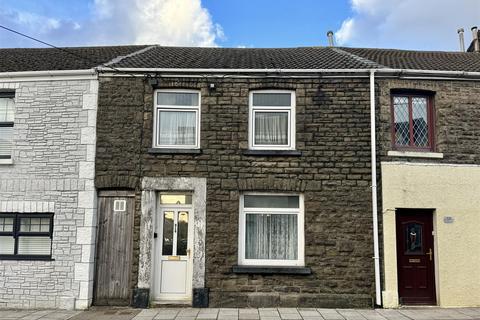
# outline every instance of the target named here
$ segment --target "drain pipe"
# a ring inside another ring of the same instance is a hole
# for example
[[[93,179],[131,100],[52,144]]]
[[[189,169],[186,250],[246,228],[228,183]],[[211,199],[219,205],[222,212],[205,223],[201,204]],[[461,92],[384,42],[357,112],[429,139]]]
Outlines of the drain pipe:
[[[381,306],[382,303],[381,298],[380,273],[379,252],[378,221],[377,208],[377,191],[376,148],[376,129],[375,106],[375,70],[370,70],[370,108],[371,142],[371,165],[372,179],[371,183],[372,193],[372,206],[373,228],[374,250],[374,255],[375,287],[375,302],[377,306]]]

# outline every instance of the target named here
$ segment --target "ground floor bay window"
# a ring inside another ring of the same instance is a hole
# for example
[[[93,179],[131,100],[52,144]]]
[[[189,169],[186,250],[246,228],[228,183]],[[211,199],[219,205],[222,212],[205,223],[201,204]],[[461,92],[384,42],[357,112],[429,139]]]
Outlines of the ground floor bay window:
[[[304,266],[304,217],[303,196],[299,195],[271,194],[246,194],[241,197],[240,204],[239,249],[239,265],[248,266]]]

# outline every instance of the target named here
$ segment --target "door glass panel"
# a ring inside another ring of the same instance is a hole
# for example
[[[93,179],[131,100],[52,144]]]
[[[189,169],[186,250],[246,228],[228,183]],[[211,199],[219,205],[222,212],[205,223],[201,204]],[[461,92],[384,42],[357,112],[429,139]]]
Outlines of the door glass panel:
[[[173,231],[174,223],[174,212],[172,211],[166,211],[164,212],[163,221],[163,236],[162,251],[162,255],[165,256],[173,255],[173,241],[174,229]]]
[[[405,226],[405,244],[406,248],[405,253],[408,254],[416,254],[423,253],[423,244],[422,240],[423,236],[422,235],[423,231],[422,229],[423,225],[416,223],[407,223]]]
[[[163,194],[161,195],[160,196],[160,203],[163,204],[178,204],[187,205],[192,204],[192,195],[190,194]]]
[[[183,256],[187,255],[188,233],[188,212],[184,211],[180,211],[178,214],[178,218],[177,239],[177,255],[182,256]]]

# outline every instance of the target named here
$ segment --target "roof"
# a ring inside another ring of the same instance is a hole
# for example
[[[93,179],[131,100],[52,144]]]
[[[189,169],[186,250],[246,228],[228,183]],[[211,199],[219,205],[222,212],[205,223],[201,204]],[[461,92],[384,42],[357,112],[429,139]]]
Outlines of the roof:
[[[60,48],[61,50],[53,48],[14,48],[0,49],[0,72],[35,71],[58,70],[74,70],[89,69],[108,62],[119,56],[127,55],[147,47],[145,46],[100,46],[98,47],[76,47]]]
[[[415,51],[407,50],[385,49],[349,48],[339,48],[339,49],[374,62],[385,67],[397,69],[431,70],[454,71],[480,72],[480,54],[471,52],[456,52],[434,51]]]
[[[85,47],[54,48],[20,49],[0,49],[0,72],[88,69],[105,64],[114,68],[151,69],[283,69],[379,69],[384,68],[426,70],[480,72],[480,54],[471,52],[412,51],[407,50],[330,47],[265,48],[216,48],[194,47],[171,47],[154,45],[156,46],[119,46]]]
[[[111,66],[119,68],[164,68],[187,69],[340,69],[359,69],[377,67],[374,63],[355,58],[340,52],[336,48],[324,47],[273,48],[216,48],[194,47],[177,47],[155,46],[149,50],[124,59]]]

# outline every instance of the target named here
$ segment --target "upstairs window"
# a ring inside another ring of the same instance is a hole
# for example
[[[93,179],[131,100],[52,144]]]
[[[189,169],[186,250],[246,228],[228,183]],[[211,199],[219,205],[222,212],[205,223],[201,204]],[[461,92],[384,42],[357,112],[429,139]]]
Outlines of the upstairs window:
[[[249,148],[255,150],[295,150],[295,93],[292,91],[270,90],[263,90],[261,91],[255,91],[250,93],[249,113]]]
[[[191,149],[200,147],[199,137],[200,127],[200,92],[191,90],[157,90],[155,94],[155,118],[154,147],[159,148],[184,148]]]
[[[434,125],[433,120],[432,100],[430,96],[422,95],[394,94],[392,97],[392,135],[393,145],[395,149],[404,149],[433,151],[433,129]]]
[[[0,159],[11,159],[13,139],[14,115],[15,104],[14,103],[14,92],[0,92]]]
[[[51,258],[51,253],[53,230],[53,214],[0,214],[0,259],[47,259]]]

